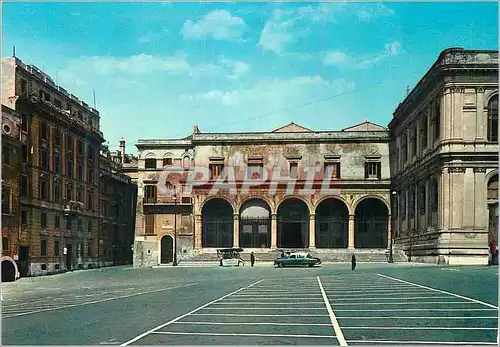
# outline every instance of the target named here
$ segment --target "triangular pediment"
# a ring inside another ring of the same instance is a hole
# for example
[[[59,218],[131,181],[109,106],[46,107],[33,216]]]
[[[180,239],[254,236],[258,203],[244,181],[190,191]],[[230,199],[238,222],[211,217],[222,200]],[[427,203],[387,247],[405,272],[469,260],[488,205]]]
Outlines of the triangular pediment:
[[[276,129],[271,132],[313,132],[313,130],[309,129],[299,125],[292,122],[291,123]]]
[[[379,125],[368,121],[365,121],[365,122],[358,124],[342,129],[342,131],[386,131],[388,130],[384,127]]]

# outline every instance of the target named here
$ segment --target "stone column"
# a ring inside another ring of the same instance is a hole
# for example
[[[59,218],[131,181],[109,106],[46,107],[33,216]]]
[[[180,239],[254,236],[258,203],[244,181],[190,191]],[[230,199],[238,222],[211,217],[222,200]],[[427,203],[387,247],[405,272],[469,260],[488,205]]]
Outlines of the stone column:
[[[388,248],[390,247],[392,235],[392,221],[391,214],[388,215],[387,232],[387,238],[388,236],[387,242]]]
[[[475,197],[474,212],[474,229],[478,229],[487,230],[489,225],[488,224],[489,218],[487,202],[487,191],[485,188],[487,183],[485,180],[486,168],[474,168],[474,193]]]
[[[309,227],[309,248],[314,249],[316,248],[315,241],[315,214],[310,214]]]
[[[354,220],[355,222],[355,216],[353,215],[349,215],[348,232],[348,247],[349,249],[353,249],[355,248],[354,235],[355,235],[354,228],[355,230],[355,225]]]
[[[465,168],[456,167],[452,168],[447,168],[450,176],[450,218],[450,229],[461,229],[463,226],[463,216],[464,182],[464,178]]]
[[[203,231],[202,226],[202,218],[201,214],[195,214],[195,228],[194,232],[195,240],[195,249],[201,250],[202,248],[202,235]]]
[[[485,103],[484,96],[484,88],[478,87],[476,90],[476,132],[475,137],[477,140],[481,140],[486,139],[487,120],[487,116],[484,111],[484,106],[485,108],[484,101]]]
[[[276,214],[272,214],[271,217],[271,247],[272,249],[276,249],[277,247],[277,216]]]
[[[233,246],[234,248],[238,248],[239,246],[239,214],[234,214],[233,217],[234,221],[233,228]]]

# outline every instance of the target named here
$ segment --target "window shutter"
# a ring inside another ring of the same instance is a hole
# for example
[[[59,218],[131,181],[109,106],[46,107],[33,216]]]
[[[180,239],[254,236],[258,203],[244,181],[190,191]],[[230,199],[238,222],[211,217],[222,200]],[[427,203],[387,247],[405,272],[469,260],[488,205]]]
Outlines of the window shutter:
[[[377,178],[380,179],[381,179],[381,163],[379,163],[375,164],[377,165]]]
[[[367,162],[365,162],[365,178],[366,180],[369,176],[369,163]]]

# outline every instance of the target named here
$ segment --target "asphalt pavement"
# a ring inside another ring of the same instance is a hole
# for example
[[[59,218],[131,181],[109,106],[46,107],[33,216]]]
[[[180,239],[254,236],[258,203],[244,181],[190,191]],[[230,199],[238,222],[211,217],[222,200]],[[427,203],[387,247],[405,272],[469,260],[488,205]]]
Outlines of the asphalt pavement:
[[[171,267],[140,269],[124,267],[77,271],[58,275],[21,279],[15,283],[2,283],[2,345],[191,345],[212,344],[251,345],[255,344],[348,345],[382,343],[460,343],[495,344],[498,330],[498,267],[447,267],[400,263],[396,264],[360,264],[353,273],[349,264],[324,265],[316,268],[275,268],[268,266],[226,268],[216,267]]]

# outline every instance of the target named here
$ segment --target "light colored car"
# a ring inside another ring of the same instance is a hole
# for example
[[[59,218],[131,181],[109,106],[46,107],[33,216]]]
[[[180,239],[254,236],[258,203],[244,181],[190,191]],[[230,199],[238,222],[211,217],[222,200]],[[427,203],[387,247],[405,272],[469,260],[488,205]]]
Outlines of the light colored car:
[[[312,257],[310,253],[304,252],[294,252],[287,256],[278,258],[274,261],[274,265],[279,267],[292,266],[305,266],[312,267],[321,264],[321,260],[316,257]]]

